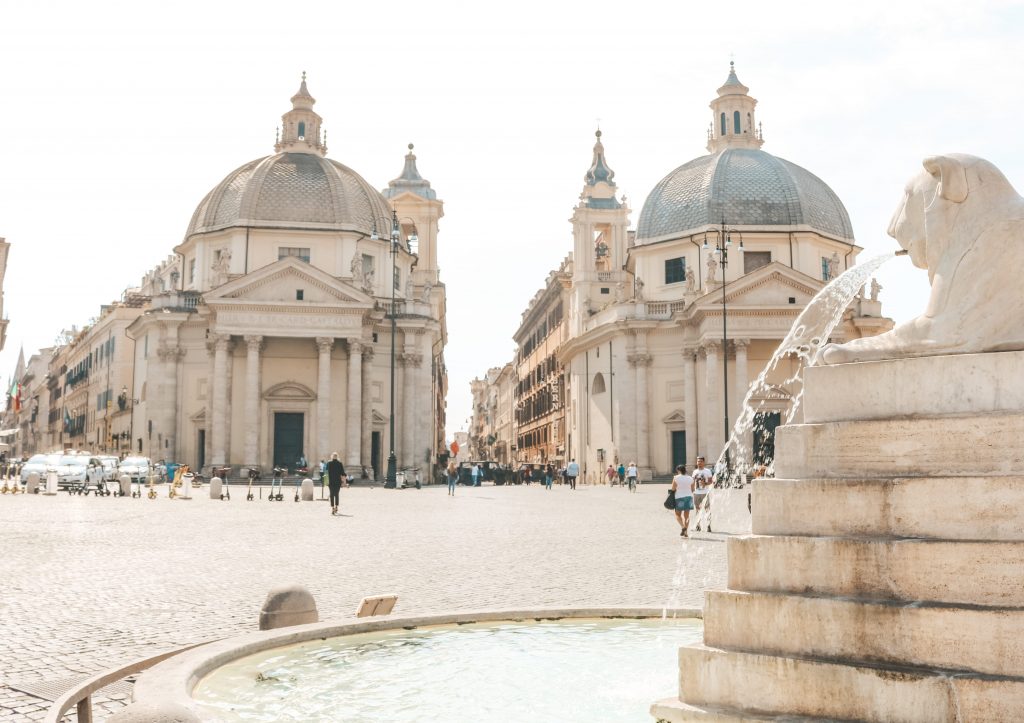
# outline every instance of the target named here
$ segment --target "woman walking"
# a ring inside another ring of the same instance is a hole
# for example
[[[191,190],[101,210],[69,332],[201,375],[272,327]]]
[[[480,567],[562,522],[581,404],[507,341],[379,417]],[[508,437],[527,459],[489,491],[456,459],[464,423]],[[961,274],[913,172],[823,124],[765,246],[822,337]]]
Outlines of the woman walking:
[[[448,494],[453,497],[455,493],[455,487],[458,476],[457,468],[454,462],[449,462],[446,473],[448,485]]]
[[[550,491],[552,489],[552,485],[554,474],[554,470],[552,465],[548,464],[545,468],[545,486],[547,491]]]
[[[690,513],[694,508],[693,488],[694,484],[693,478],[686,474],[685,464],[676,467],[676,474],[673,478],[671,488],[675,493],[675,515],[681,528],[680,536],[688,538],[688,528]]]

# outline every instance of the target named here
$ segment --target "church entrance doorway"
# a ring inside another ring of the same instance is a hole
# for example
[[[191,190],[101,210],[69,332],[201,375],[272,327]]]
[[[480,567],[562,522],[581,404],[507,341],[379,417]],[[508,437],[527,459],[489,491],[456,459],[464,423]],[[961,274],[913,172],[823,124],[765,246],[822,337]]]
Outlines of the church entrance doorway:
[[[683,464],[687,464],[686,449],[686,435],[685,431],[671,431],[671,452],[672,456],[671,471],[673,475],[677,466]]]
[[[198,462],[197,469],[202,470],[205,466],[205,455],[206,433],[206,429],[198,429],[197,452]]]
[[[753,441],[753,456],[756,464],[771,464],[775,455],[775,446],[774,441],[776,428],[781,424],[781,413],[776,412],[758,413],[754,415]]]
[[[274,414],[274,431],[273,466],[294,469],[298,460],[303,454],[304,413],[278,412]]]
[[[379,479],[378,472],[380,468],[381,441],[382,433],[378,431],[373,431],[371,435],[371,462],[372,472],[374,479]]]

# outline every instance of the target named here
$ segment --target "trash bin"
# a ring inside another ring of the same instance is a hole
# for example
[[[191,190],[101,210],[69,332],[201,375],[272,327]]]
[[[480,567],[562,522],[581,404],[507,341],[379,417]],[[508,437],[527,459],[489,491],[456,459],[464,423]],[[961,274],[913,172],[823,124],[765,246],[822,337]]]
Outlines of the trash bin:
[[[175,475],[177,470],[180,465],[176,463],[171,462],[167,462],[165,465],[167,480],[165,480],[169,483],[173,483]]]

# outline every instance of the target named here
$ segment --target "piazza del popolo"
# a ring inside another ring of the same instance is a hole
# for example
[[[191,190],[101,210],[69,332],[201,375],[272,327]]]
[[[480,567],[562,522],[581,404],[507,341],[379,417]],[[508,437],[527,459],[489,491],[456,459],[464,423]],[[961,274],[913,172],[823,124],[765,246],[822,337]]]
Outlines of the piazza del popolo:
[[[382,473],[388,454],[389,389],[391,328],[386,311],[396,295],[395,451],[399,468],[429,468],[438,448],[443,449],[444,326],[445,292],[438,275],[436,241],[443,204],[418,172],[411,146],[402,174],[381,194],[350,168],[327,158],[326,136],[303,77],[271,155],[249,162],[232,172],[201,200],[175,253],[182,259],[181,277],[167,278],[168,292],[153,294],[150,307],[127,330],[135,342],[135,425],[151,425],[159,440],[152,456],[198,461],[199,466],[291,466],[302,457],[314,462],[337,452],[345,464]]]

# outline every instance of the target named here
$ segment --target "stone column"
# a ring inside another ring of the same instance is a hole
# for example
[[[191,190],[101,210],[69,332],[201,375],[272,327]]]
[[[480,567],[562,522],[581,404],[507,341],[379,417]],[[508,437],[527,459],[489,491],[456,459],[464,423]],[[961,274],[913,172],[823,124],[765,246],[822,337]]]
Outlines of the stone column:
[[[317,414],[317,448],[308,461],[314,463],[324,460],[329,460],[331,454],[334,450],[330,449],[332,424],[330,403],[331,391],[331,356],[334,339],[330,337],[317,337],[315,341],[318,353]]]
[[[636,392],[637,467],[642,468],[650,468],[649,398],[648,387],[648,371],[651,361],[651,356],[645,351],[638,351],[631,357],[635,366]]]
[[[184,355],[184,349],[178,346],[176,339],[168,339],[156,350],[162,367],[157,388],[159,392],[156,397],[160,406],[153,416],[157,419],[157,429],[163,436],[164,442],[161,446],[159,456],[165,459],[179,462],[177,445],[178,412],[179,406],[177,396],[178,362]]]
[[[360,340],[351,338],[347,340],[348,346],[347,412],[346,417],[346,442],[345,463],[355,469],[360,465],[360,434],[362,414],[362,349],[363,345]]]
[[[715,341],[710,341],[705,343],[703,348],[706,356],[705,373],[706,371],[705,387],[706,411],[704,429],[704,449],[698,454],[705,455],[708,467],[713,466],[724,446],[722,435],[723,419],[720,399],[719,362],[718,358],[719,342]]]
[[[246,368],[245,401],[244,407],[245,419],[245,435],[243,464],[254,466],[259,465],[260,413],[260,353],[264,337],[258,335],[244,336],[247,349]]]
[[[730,422],[733,428],[743,411],[743,401],[749,388],[747,350],[750,342],[747,338],[733,340],[735,359],[734,364],[735,388],[733,410],[730,416]],[[751,432],[746,432],[737,440],[742,447],[741,453],[747,462],[751,461],[751,451],[752,439]]]
[[[362,372],[361,408],[360,423],[361,431],[360,435],[359,464],[367,467],[368,472],[373,473],[370,466],[371,458],[372,410],[372,392],[371,388],[372,376],[372,362],[374,351],[371,345],[364,345],[363,349]]]
[[[212,382],[211,425],[210,431],[212,443],[211,464],[215,466],[221,466],[225,464],[228,426],[226,418],[227,414],[228,362],[228,347],[230,339],[229,335],[216,335],[214,339],[214,373]]]
[[[419,452],[416,441],[417,403],[417,379],[419,375],[419,368],[422,362],[422,355],[416,351],[410,351],[402,354],[403,376],[401,456],[402,466],[407,467],[419,466]]]
[[[685,426],[688,457],[685,461],[688,469],[693,465],[699,449],[698,432],[699,426],[698,422],[696,378],[695,360],[696,348],[684,345],[682,354],[683,362],[684,405]]]

